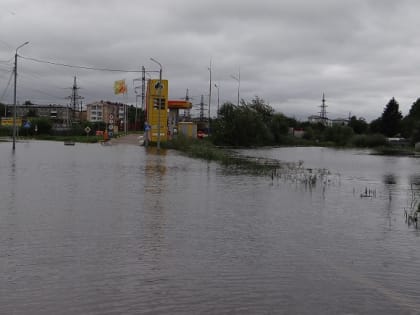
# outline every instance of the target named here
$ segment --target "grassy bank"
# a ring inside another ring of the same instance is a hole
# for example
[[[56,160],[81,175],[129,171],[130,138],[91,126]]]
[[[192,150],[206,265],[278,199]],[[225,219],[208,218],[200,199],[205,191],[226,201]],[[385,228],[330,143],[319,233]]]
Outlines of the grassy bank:
[[[303,166],[303,161],[285,162],[272,159],[239,155],[230,149],[217,147],[206,140],[186,139],[188,138],[179,137],[164,144],[165,148],[178,150],[191,157],[203,159],[217,162],[223,165],[230,171],[244,173],[259,176],[267,176],[273,181],[281,180],[286,182],[304,185],[306,187],[315,187],[319,182],[323,185],[330,184],[336,184],[340,176],[336,174],[331,174],[327,169],[308,169]]]
[[[169,149],[174,149],[179,151],[190,157],[203,159],[209,161],[214,161],[228,167],[239,169],[253,173],[270,174],[275,170],[281,168],[282,164],[278,161],[269,159],[250,157],[239,155],[227,148],[217,147],[210,142],[204,139],[202,140],[188,138],[180,136],[163,144],[163,147]]]

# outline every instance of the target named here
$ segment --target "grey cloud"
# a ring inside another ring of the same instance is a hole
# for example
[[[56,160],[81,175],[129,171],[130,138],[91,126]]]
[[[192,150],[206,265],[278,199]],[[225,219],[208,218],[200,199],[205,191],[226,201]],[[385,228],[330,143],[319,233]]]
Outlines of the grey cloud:
[[[420,21],[416,15],[420,7],[420,3],[413,0],[392,1],[358,0],[343,1],[329,0],[312,1],[302,0],[223,1],[161,0],[150,2],[129,0],[115,1],[54,1],[4,0],[0,5],[0,93],[6,90],[4,102],[11,102],[11,90],[6,88],[12,64],[4,62],[13,58],[15,48],[28,39],[31,44],[19,51],[19,55],[64,63],[102,68],[140,69],[143,64],[148,70],[156,70],[157,65],[150,61],[150,56],[158,59],[164,65],[164,76],[170,80],[170,95],[174,98],[182,97],[187,89],[197,98],[208,94],[209,80],[209,64],[212,59],[212,79],[220,85],[221,100],[236,102],[237,84],[230,76],[241,71],[241,98],[248,100],[257,95],[269,102],[275,109],[288,115],[304,118],[319,111],[322,92],[326,93],[329,113],[335,116],[345,117],[350,113],[372,119],[378,117],[389,99],[394,96],[400,104],[405,115],[418,95],[417,91],[420,79],[416,66],[420,61],[417,31]],[[120,99],[112,94],[112,82],[125,77],[130,87],[127,102],[135,103],[135,96],[132,90],[132,80],[140,75],[135,73],[112,73],[54,66],[19,58],[19,101],[29,99],[38,102],[66,104],[65,98],[76,74],[85,102],[106,99]],[[214,96],[211,104],[214,110],[216,101]]]

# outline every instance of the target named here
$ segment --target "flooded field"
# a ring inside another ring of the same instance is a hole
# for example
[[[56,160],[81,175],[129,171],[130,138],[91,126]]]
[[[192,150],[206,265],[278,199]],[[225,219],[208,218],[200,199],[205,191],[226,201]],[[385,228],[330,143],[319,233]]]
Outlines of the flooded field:
[[[26,143],[18,142],[14,154],[9,143],[0,143],[0,314],[315,314],[417,314],[420,309],[420,296],[418,292],[420,256],[420,230],[406,223],[403,213],[420,189],[420,160],[415,158],[375,156],[364,150],[339,150],[320,148],[279,148],[255,150],[240,150],[240,154],[279,160],[287,165],[298,165],[301,172],[281,172],[268,176],[257,176],[227,169],[217,164],[185,157],[174,151],[162,151],[158,155],[155,149],[123,144],[118,145],[80,144],[65,146],[60,142],[31,141]],[[319,175],[314,183],[301,179],[308,173]]]

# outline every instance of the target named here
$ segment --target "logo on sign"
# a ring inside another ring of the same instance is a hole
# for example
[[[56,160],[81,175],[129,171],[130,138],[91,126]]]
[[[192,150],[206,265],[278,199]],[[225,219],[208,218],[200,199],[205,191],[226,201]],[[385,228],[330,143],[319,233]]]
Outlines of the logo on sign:
[[[158,81],[155,85],[154,87],[157,91],[157,89],[162,88],[163,90],[164,86],[163,83],[162,83]]]

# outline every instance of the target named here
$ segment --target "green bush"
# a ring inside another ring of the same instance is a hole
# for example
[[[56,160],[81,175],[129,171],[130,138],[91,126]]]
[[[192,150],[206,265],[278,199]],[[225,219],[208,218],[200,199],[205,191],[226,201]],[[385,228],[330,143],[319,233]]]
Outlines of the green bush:
[[[355,135],[351,140],[352,145],[358,147],[374,147],[383,146],[387,145],[387,140],[385,136],[381,134],[373,134],[371,135]]]
[[[10,127],[0,127],[0,135],[1,137],[5,137],[12,136],[12,128]]]

